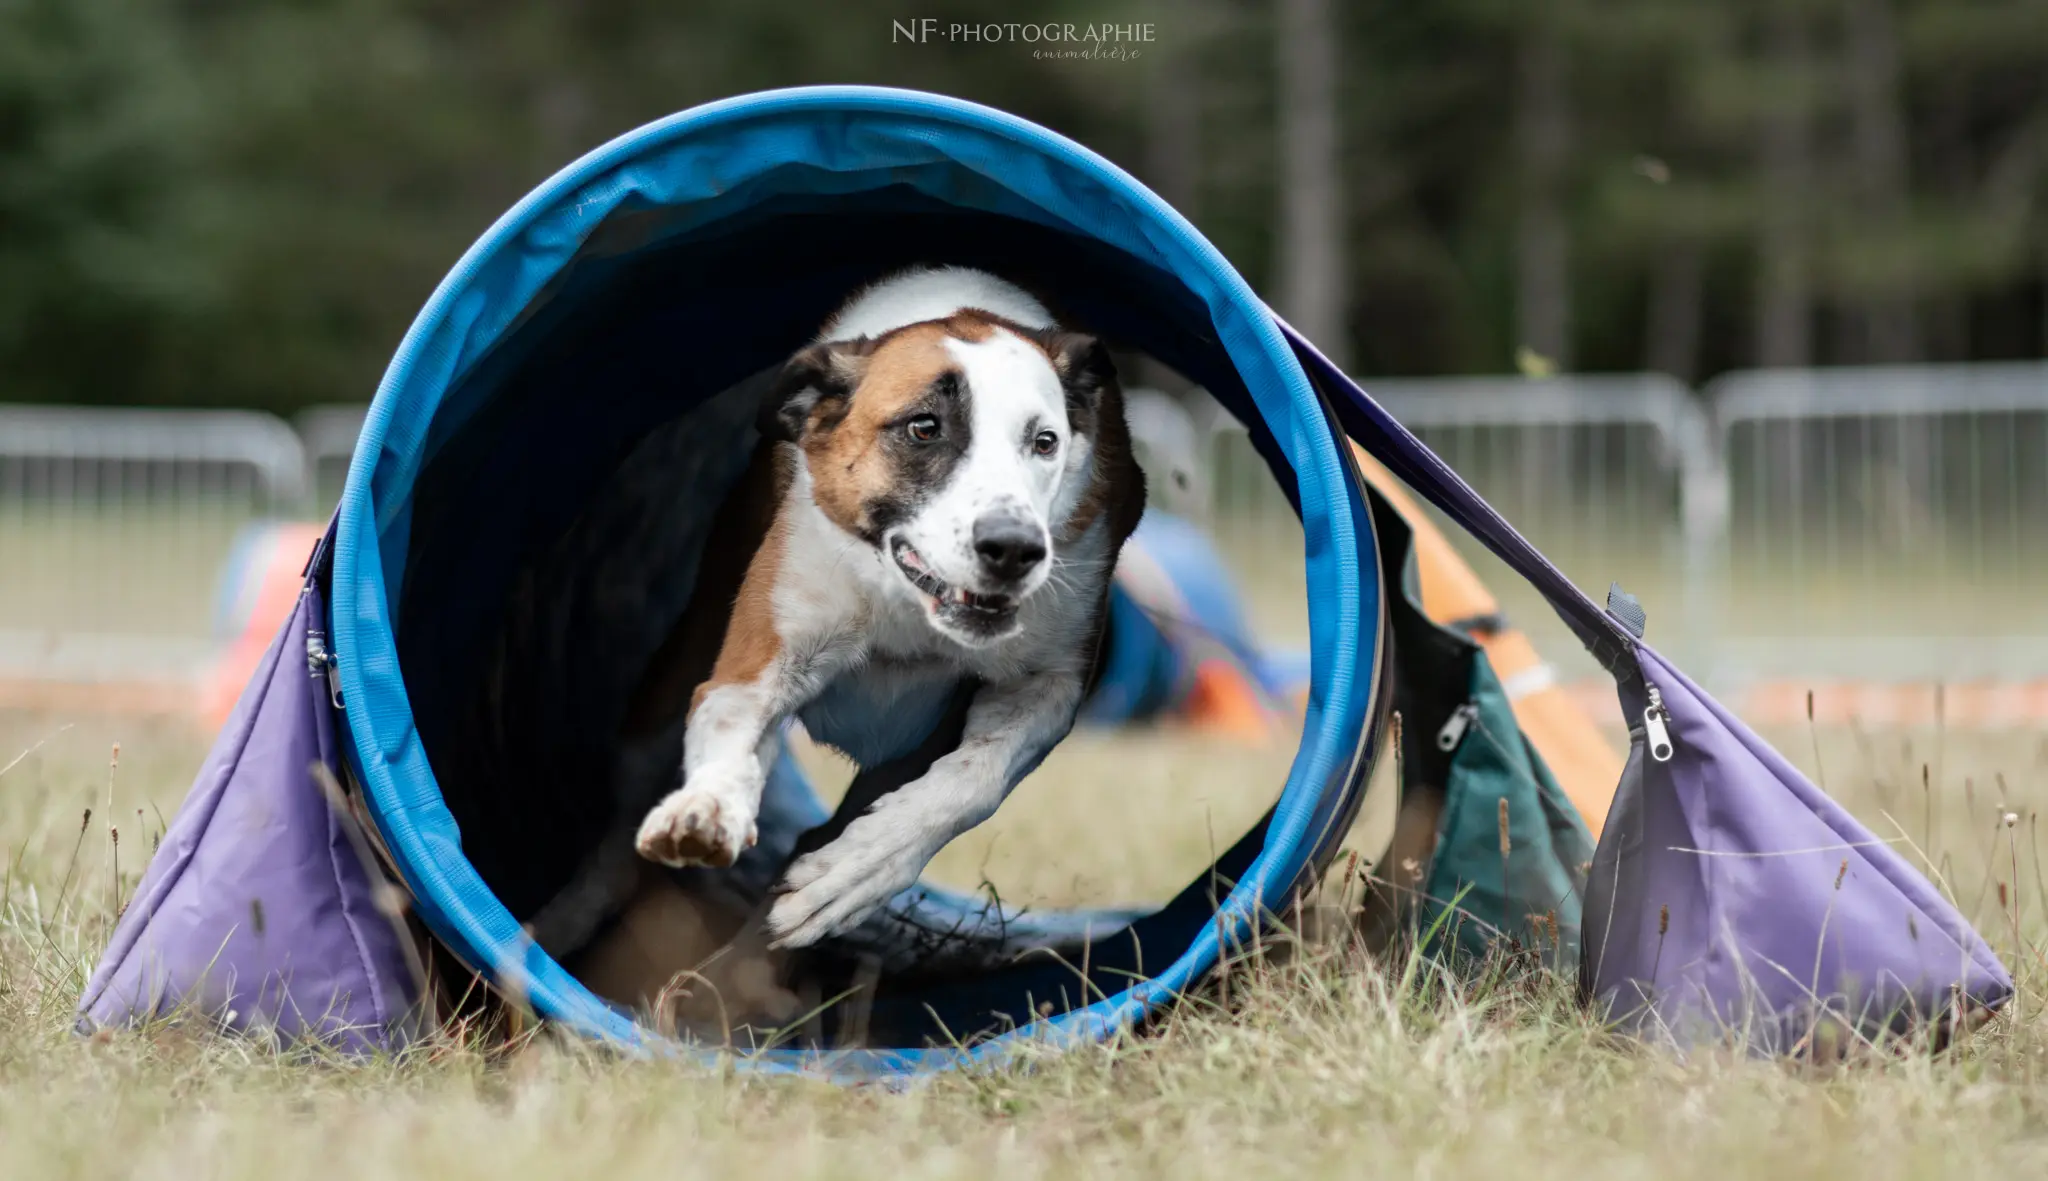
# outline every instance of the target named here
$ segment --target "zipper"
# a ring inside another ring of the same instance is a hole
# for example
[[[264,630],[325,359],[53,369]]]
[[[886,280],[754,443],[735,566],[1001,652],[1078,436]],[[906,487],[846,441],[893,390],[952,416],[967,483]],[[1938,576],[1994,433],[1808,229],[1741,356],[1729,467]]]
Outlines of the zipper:
[[[1476,703],[1466,702],[1453,711],[1436,736],[1436,745],[1440,751],[1448,753],[1456,750],[1473,721],[1477,719],[1478,709]]]
[[[1665,707],[1660,689],[1640,672],[1640,664],[1631,660],[1647,694],[1648,704],[1642,715],[1651,759],[1659,763],[1670,762],[1675,752],[1669,726],[1670,716]],[[1644,637],[1648,618],[1639,601],[1616,582],[1610,585],[1604,618],[1611,630],[1631,648]],[[1617,679],[1624,679],[1620,671],[1616,669]]]
[[[1643,714],[1650,756],[1658,763],[1669,762],[1675,753],[1669,728],[1669,715],[1664,705],[1660,689],[1646,678],[1644,682],[1647,690],[1649,703]]]
[[[341,710],[343,705],[338,669],[338,659],[327,647],[324,631],[309,628],[306,634],[305,646],[309,675],[318,678],[325,677],[331,703],[334,709]]]

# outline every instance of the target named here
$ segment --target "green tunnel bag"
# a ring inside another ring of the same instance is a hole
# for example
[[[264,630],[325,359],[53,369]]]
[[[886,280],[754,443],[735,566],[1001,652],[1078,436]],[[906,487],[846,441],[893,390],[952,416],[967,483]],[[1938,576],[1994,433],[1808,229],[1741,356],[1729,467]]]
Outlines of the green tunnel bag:
[[[1595,849],[1590,831],[1516,720],[1509,695],[1483,649],[1469,635],[1431,620],[1422,609],[1412,529],[1399,512],[1369,488],[1389,605],[1395,710],[1401,715],[1400,780],[1404,802],[1418,793],[1437,793],[1440,806],[1432,851],[1428,858],[1374,867],[1375,888],[1389,892],[1392,911],[1434,956],[1466,970],[1502,950],[1532,950],[1557,971],[1574,972],[1578,963],[1586,873]]]

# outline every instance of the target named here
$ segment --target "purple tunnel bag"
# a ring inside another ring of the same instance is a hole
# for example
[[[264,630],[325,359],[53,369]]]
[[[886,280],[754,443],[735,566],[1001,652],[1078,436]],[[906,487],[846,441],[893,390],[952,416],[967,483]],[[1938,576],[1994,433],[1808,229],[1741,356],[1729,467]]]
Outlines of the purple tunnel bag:
[[[1583,985],[1620,1022],[1641,1035],[1687,1043],[1739,1040],[1762,1054],[1794,1052],[1831,1018],[1870,1038],[1953,1017],[1959,1009],[2000,1007],[2013,988],[2006,970],[1966,920],[1891,844],[1875,836],[1651,648],[1636,650],[1648,684],[1658,686],[1670,736],[1668,761],[1645,758],[1638,736],[1597,855],[1589,889]]]
[[[407,1041],[418,1011],[410,948],[396,921],[376,906],[382,874],[361,855],[350,817],[336,814],[314,773],[317,765],[339,775],[336,718],[324,672],[311,666],[308,639],[325,629],[325,599],[309,571],[306,588],[244,692],[164,837],[81,997],[80,1030],[165,1019],[200,1020],[222,1029],[268,1036],[285,1045],[314,1042],[354,1054],[393,1049]]]
[[[1630,729],[1631,751],[1593,863],[1585,900],[1580,982],[1583,995],[1622,1030],[1681,1046],[1739,1043],[1756,1054],[1797,1053],[1823,1024],[1847,1026],[1865,1038],[2004,1004],[2014,987],[2007,971],[1965,918],[1887,842],[1876,837],[1654,650],[1641,642],[1645,618],[1634,600],[1617,592],[1604,612],[1572,584],[1448,467],[1290,327],[1287,336],[1346,433],[1534,585],[1613,676]]]

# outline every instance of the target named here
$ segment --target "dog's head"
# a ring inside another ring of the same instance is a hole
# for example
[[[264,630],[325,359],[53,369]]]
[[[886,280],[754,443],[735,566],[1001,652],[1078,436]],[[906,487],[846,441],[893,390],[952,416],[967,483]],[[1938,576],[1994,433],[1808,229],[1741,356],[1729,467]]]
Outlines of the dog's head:
[[[1060,547],[1079,538],[1104,514],[1119,545],[1142,511],[1143,483],[1131,455],[1114,365],[1099,339],[1055,328],[1033,330],[972,309],[880,335],[811,345],[790,360],[765,410],[763,432],[801,448],[815,501],[833,523],[881,552],[940,632],[967,646],[985,645],[1016,633],[1020,604],[1045,585],[1060,557]]]

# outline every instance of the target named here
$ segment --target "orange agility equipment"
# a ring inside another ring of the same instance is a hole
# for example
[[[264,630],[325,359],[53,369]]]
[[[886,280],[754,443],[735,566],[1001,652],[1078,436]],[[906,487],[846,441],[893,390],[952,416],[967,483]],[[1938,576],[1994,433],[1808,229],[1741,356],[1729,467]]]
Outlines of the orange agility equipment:
[[[1504,622],[1496,598],[1390,472],[1354,445],[1364,479],[1411,525],[1424,611],[1437,624],[1465,632],[1482,648],[1507,691],[1518,723],[1544,760],[1597,840],[1624,763],[1587,713],[1558,682],[1526,636]]]
[[[243,534],[222,578],[220,626],[228,638],[201,691],[198,707],[207,727],[216,729],[225,723],[260,664],[279,626],[289,615],[303,587],[307,557],[324,531],[322,523],[295,521],[262,522]]]

